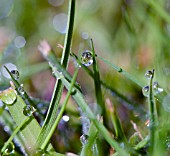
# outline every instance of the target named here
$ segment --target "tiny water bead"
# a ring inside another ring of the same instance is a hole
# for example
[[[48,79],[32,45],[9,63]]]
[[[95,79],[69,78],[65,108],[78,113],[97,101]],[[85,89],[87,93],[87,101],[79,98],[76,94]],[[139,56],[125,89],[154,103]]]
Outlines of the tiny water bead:
[[[73,88],[71,94],[71,95],[75,95],[77,91],[75,91],[77,90]]]
[[[16,92],[14,89],[10,88],[1,92],[0,93],[0,100],[3,100],[1,101],[8,105],[12,105],[15,101],[17,97]]]
[[[36,150],[34,154],[34,156],[46,156],[50,155],[48,152],[40,148],[36,149]]]
[[[152,77],[153,73],[153,71],[149,70],[147,72],[146,70],[145,77],[149,79]]]
[[[145,97],[148,97],[149,95],[149,86],[146,86],[142,88],[142,92]]]
[[[88,135],[84,134],[80,137],[80,140],[82,144],[86,144],[88,140]]]
[[[155,94],[159,94],[159,93],[163,92],[163,88],[160,88],[158,82],[157,81],[153,83],[153,90]]]
[[[11,142],[10,142],[3,153],[3,155],[10,155],[14,154],[15,150],[15,147],[13,143]]]
[[[23,85],[22,83],[18,89],[18,92],[22,95],[24,95],[25,92],[24,91]]]
[[[31,116],[36,110],[33,106],[29,105],[28,105],[24,107],[23,110],[23,114],[26,116]]]
[[[11,70],[11,73],[16,81],[17,80],[19,79],[19,71],[17,70]]]
[[[92,65],[93,61],[93,56],[91,51],[87,50],[86,50],[82,53],[81,60],[81,61],[84,66],[88,66]]]

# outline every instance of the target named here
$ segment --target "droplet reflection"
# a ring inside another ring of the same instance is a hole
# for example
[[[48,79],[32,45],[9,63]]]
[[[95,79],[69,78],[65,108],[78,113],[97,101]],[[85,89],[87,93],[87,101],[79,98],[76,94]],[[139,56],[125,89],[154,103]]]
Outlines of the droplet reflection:
[[[88,139],[88,135],[84,134],[80,137],[80,140],[82,144],[86,144]]]
[[[23,110],[23,114],[26,116],[31,116],[36,110],[33,106],[29,105],[28,105],[24,107]]]
[[[91,51],[87,50],[83,52],[81,57],[81,61],[83,65],[88,66],[92,65],[93,61],[93,57]]]
[[[142,92],[145,97],[148,97],[149,95],[149,86],[146,86],[142,88]]]
[[[17,80],[19,79],[19,71],[17,70],[12,70],[11,73],[16,81]]]
[[[9,155],[14,154],[15,150],[15,147],[13,143],[11,142],[10,142],[7,147],[3,153],[3,155]]]

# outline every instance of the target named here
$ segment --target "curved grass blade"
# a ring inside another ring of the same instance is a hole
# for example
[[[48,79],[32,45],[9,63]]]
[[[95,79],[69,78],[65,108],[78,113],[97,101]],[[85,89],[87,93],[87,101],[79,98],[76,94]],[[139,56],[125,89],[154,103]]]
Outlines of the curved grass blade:
[[[42,146],[44,141],[49,134],[48,134],[54,123],[56,119],[56,114],[58,110],[59,100],[60,102],[61,94],[63,89],[63,85],[61,81],[57,79],[56,82],[54,89],[52,98],[48,111],[46,118],[41,131],[37,140],[36,146],[40,147]],[[61,65],[63,65],[64,68],[67,68],[69,56],[70,54],[70,50],[72,38],[73,26],[74,22],[75,6],[75,0],[70,0],[69,7],[68,19],[67,28],[67,34],[66,32],[64,47],[62,56]],[[45,56],[43,57],[48,57],[49,50],[48,53],[42,54]]]

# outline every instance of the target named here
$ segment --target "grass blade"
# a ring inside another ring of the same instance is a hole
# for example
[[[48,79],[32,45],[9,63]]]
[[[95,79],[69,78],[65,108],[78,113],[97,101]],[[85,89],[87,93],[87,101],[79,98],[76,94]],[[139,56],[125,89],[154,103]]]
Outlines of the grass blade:
[[[111,137],[107,129],[98,121],[93,113],[88,106],[84,99],[82,94],[81,93],[78,89],[74,87],[75,91],[76,89],[76,94],[74,95],[73,96],[74,99],[82,110],[82,111],[86,113],[88,118],[91,119],[91,120],[94,124],[98,130],[110,145],[115,148],[115,150],[121,154],[121,156],[128,156],[128,154],[122,149],[121,148],[117,142]],[[70,82],[69,82],[64,78],[63,77],[62,81],[65,86],[69,91],[70,88]],[[57,77],[61,76],[60,75],[60,74],[56,68],[57,67],[52,67],[55,75]]]
[[[49,132],[49,134],[44,141],[41,147],[43,149],[45,149],[49,141],[57,126],[64,112],[70,96],[72,92],[72,89],[75,83],[78,72],[78,70],[77,68],[72,79],[70,87],[64,101],[60,111],[51,129]]]
[[[40,127],[37,121],[32,116],[29,121],[26,126],[23,127],[20,132],[21,132],[22,136],[21,141],[22,143],[23,141],[24,147],[27,153],[31,153],[34,149],[34,145],[35,143],[41,128]],[[17,125],[18,126],[22,123],[26,122],[25,121],[28,117],[23,114],[23,109],[26,105],[22,99],[19,95],[16,95],[16,99],[11,105],[6,105],[8,108],[10,113]],[[9,98],[11,98],[10,96],[8,97],[8,93],[9,95],[12,91],[15,95],[15,90],[11,89],[7,89],[9,90],[4,90],[6,91],[5,94],[2,92],[1,93],[1,100],[7,93],[7,97]],[[8,100],[10,99],[6,99]],[[35,130],[36,128],[36,132]]]
[[[137,84],[138,86],[143,87],[144,85],[144,84],[130,74],[121,68],[112,63],[111,63],[105,59],[99,56],[97,57],[108,65],[115,69],[116,71],[122,74],[128,79]]]
[[[95,87],[95,91],[97,102],[97,104],[101,107],[102,111],[102,115],[104,116],[105,112],[105,108],[103,99],[101,87],[101,83],[100,78],[99,71],[97,63],[95,56],[95,52],[92,38],[91,40],[91,45],[93,56],[93,69],[94,73],[93,76]]]
[[[44,141],[49,134],[49,132],[53,125],[56,119],[56,114],[58,110],[58,105],[61,97],[62,89],[63,91],[63,86],[61,80],[58,80],[57,78],[56,83],[54,89],[52,98],[48,111],[46,118],[41,131],[37,140],[37,145],[38,147],[42,147]],[[68,19],[67,28],[67,34],[66,32],[64,47],[62,56],[61,65],[63,65],[64,68],[68,68],[67,67],[70,51],[71,42],[72,38],[73,26],[74,22],[75,6],[75,0],[70,0],[69,7]],[[44,50],[43,48],[42,50],[42,54],[43,52],[44,57],[48,57],[48,55],[49,51],[45,51],[48,53],[44,53]]]

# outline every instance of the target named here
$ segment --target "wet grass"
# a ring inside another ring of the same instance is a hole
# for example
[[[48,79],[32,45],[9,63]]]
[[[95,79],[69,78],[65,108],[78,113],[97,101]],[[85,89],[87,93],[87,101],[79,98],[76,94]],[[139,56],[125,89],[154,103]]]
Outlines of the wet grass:
[[[143,69],[137,72],[131,72],[116,64],[112,59],[108,59],[97,53],[97,43],[92,41],[96,38],[87,40],[87,45],[91,44],[89,49],[90,55],[85,59],[93,62],[91,66],[82,63],[81,57],[74,52],[74,41],[73,36],[75,12],[77,9],[75,0],[69,0],[67,30],[64,41],[64,47],[60,46],[60,50],[62,49],[61,59],[59,59],[54,50],[52,50],[51,46],[46,40],[42,41],[38,47],[46,63],[42,63],[35,66],[35,70],[31,70],[30,75],[43,70],[50,68],[50,74],[55,77],[55,84],[52,97],[49,103],[44,100],[31,97],[25,88],[21,88],[22,85],[16,75],[10,71],[6,65],[4,67],[11,77],[11,87],[0,92],[0,98],[4,104],[1,110],[1,119],[4,123],[10,129],[7,141],[2,141],[1,155],[5,155],[11,152],[11,155],[20,155],[20,153],[30,155],[66,155],[71,150],[66,148],[74,143],[76,147],[70,152],[83,156],[100,156],[104,155],[119,156],[134,156],[147,155],[152,156],[169,155],[170,149],[170,130],[169,126],[170,122],[169,108],[166,100],[168,100],[168,89],[162,89],[154,84],[156,78],[160,79],[158,75],[160,70],[158,60],[152,61],[157,65],[156,70],[150,71],[150,78],[145,80],[145,73]],[[144,9],[148,13],[152,8],[159,16],[165,22],[169,23],[169,16],[162,6],[154,1],[141,1],[148,6]],[[93,94],[90,98],[94,103],[91,105],[84,90],[83,85],[78,83],[79,76],[81,72],[86,73],[87,77],[91,78],[93,82],[89,88],[93,88]],[[127,11],[126,14],[122,14],[127,29],[132,38],[137,42],[137,34],[130,17],[130,12]],[[137,99],[145,99],[140,95],[145,84],[144,82],[148,82],[148,90],[146,90],[147,100],[142,104],[146,106],[141,106],[142,101],[136,100],[135,96],[129,97],[130,93],[123,93],[131,91],[132,93],[141,91],[137,95]],[[69,113],[71,117],[75,117],[71,121],[71,128],[68,128],[67,121],[62,120],[63,115]],[[29,110],[30,115],[25,115],[23,111],[26,105],[35,106],[36,112]],[[72,75],[68,69],[71,65],[71,57],[74,61],[75,66],[72,69]],[[108,72],[113,73],[114,77],[109,77],[109,82],[105,74]],[[121,3],[125,10],[128,8],[128,4],[123,1]],[[16,148],[11,150],[9,146],[14,141]],[[46,108],[46,113],[41,112],[42,106]],[[64,148],[66,152],[57,152]],[[154,20],[154,15],[150,13],[152,20]],[[73,132],[75,134],[78,128],[78,134],[72,136]],[[132,50],[138,47],[132,45]],[[160,81],[164,87],[166,83]],[[59,136],[61,139],[52,139]],[[102,72],[104,66],[106,73]],[[122,57],[122,62],[126,59]],[[117,87],[120,83],[122,87]],[[130,89],[125,88],[129,85]],[[71,138],[72,142],[67,141]],[[41,127],[39,123],[43,123]],[[55,147],[58,143],[58,148]],[[154,66],[152,63],[150,66]],[[46,81],[51,82],[48,79]],[[87,130],[82,130],[84,128]]]

